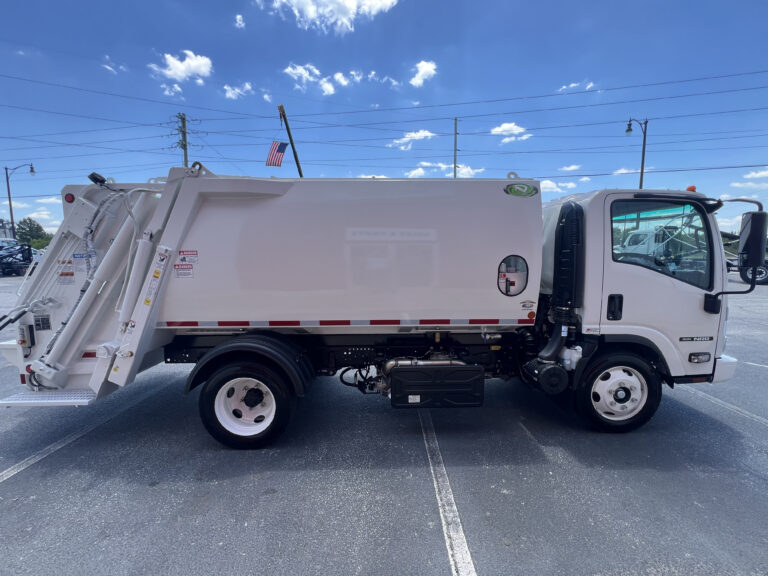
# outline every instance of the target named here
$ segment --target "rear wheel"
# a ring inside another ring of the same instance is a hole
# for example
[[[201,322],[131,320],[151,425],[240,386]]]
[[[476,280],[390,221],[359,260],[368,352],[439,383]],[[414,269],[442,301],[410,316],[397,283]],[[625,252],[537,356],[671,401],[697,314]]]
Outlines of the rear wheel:
[[[296,405],[296,399],[283,376],[262,365],[245,363],[227,365],[217,370],[208,380],[202,390],[199,399],[199,408],[202,421],[209,433],[221,443],[232,448],[245,449],[261,448],[276,439],[288,423]]]
[[[756,267],[755,282],[758,285],[763,285],[768,284],[768,267],[764,266]],[[743,281],[748,284],[751,284],[753,268],[740,268],[739,271],[740,276]]]
[[[642,357],[632,354],[610,354],[596,359],[588,369],[580,387],[577,391],[578,401],[581,412],[595,425],[602,430],[618,432],[624,432],[636,429],[650,420],[658,408],[661,398],[661,381],[653,368]]]

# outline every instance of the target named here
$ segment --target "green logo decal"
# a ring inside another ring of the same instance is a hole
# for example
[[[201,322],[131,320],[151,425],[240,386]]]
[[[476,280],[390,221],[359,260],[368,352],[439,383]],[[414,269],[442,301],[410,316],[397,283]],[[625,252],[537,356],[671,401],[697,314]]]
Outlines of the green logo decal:
[[[505,193],[509,195],[520,197],[530,197],[535,195],[538,193],[538,189],[535,186],[527,184],[518,183],[514,184],[508,184],[505,188]]]

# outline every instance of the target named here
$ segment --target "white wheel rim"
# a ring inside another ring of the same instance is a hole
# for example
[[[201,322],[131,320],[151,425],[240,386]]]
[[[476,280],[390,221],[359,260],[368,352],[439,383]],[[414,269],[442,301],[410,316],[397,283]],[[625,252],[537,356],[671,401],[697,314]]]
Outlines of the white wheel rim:
[[[636,416],[642,409],[648,400],[648,386],[642,375],[635,369],[625,366],[616,366],[602,372],[595,378],[590,391],[592,404],[597,413],[603,418],[610,421],[624,421]]]
[[[263,432],[273,423],[276,412],[276,400],[270,389],[262,382],[256,379],[243,377],[234,379],[224,384],[219,390],[214,401],[214,409],[217,420],[230,433],[240,436],[253,436]],[[261,403],[251,406],[257,399],[261,399]]]

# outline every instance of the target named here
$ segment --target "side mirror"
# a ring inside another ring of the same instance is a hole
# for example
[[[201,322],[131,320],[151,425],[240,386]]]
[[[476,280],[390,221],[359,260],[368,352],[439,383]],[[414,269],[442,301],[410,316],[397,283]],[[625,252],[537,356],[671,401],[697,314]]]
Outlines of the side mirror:
[[[739,242],[739,267],[746,268],[761,266],[765,264],[766,240],[768,233],[768,213],[760,211],[758,212],[747,212],[743,214]]]

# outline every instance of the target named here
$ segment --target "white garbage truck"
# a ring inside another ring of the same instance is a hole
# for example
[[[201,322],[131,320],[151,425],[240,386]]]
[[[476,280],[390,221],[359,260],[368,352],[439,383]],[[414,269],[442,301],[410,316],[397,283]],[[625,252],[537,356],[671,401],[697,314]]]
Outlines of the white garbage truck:
[[[194,364],[185,387],[199,390],[199,410],[204,427],[221,443],[236,448],[259,448],[277,437],[318,375],[339,375],[343,383],[364,393],[383,394],[398,408],[481,406],[486,378],[518,378],[550,395],[567,397],[587,419],[602,430],[627,431],[646,423],[658,408],[663,385],[722,381],[732,376],[736,360],[725,355],[727,271],[714,213],[723,203],[689,191],[605,190],[542,204],[539,182],[523,179],[265,179],[214,175],[197,162],[192,168],[173,168],[166,179],[145,184],[118,183],[94,173],[91,185],[63,188],[64,220],[38,267],[21,285],[17,306],[0,320],[0,328],[16,322],[19,338],[1,345],[14,358],[24,390],[0,402],[6,406],[83,406],[132,383],[138,373],[160,362]],[[763,263],[767,217],[760,207],[744,215],[739,258],[745,268]],[[635,232],[663,231],[664,250],[626,252],[623,242]]]

